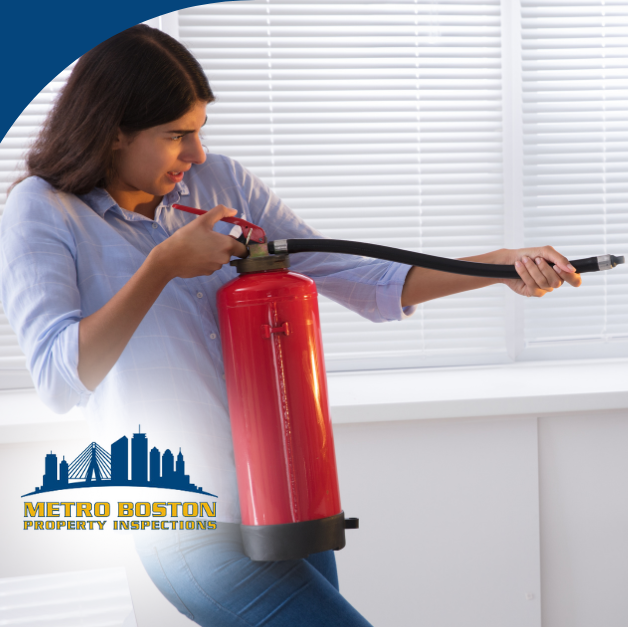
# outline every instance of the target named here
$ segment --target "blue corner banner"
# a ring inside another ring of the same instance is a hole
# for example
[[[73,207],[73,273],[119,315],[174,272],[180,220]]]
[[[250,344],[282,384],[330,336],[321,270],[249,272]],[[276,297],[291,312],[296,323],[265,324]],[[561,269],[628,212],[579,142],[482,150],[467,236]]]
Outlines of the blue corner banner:
[[[2,11],[3,31],[0,41],[0,57],[3,61],[3,86],[0,101],[0,138],[4,137],[16,119],[31,101],[55,76],[85,52],[116,33],[136,24],[173,11],[201,4],[208,4],[226,0],[206,0],[202,2],[183,2],[175,0],[110,0],[106,2],[89,2],[73,0],[65,0],[57,3],[45,2],[33,4],[26,2],[11,2],[3,3]]]

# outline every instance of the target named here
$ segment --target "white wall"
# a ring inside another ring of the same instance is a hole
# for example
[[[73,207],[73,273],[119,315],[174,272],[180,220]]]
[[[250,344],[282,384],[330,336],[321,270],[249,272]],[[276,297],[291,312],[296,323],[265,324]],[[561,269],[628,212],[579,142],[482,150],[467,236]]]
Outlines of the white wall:
[[[335,428],[343,506],[348,515],[361,517],[361,530],[348,532],[348,547],[338,555],[342,591],[374,625],[416,626],[540,627],[540,588],[537,435],[537,420],[533,418],[433,420],[355,425],[340,425]]]
[[[349,534],[347,548],[338,556],[342,592],[376,625],[447,627],[539,625],[543,627],[625,627],[628,623],[628,489],[628,411],[598,411],[536,417],[395,422],[336,426],[336,434],[344,509],[351,515],[361,516],[362,529]],[[535,561],[540,557],[540,590],[535,587]],[[540,547],[535,549],[535,527],[540,533]]]
[[[543,599],[543,627],[627,627],[628,617],[628,410],[547,417],[539,421],[541,530]]]

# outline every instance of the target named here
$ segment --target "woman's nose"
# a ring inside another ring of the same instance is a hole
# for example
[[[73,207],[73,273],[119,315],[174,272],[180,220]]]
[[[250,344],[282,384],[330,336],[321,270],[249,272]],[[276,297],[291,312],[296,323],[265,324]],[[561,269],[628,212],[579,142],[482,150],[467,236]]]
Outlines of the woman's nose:
[[[189,140],[184,144],[185,148],[183,154],[181,155],[181,159],[187,162],[197,164],[202,164],[206,159],[206,154],[198,134],[191,133],[185,137]]]

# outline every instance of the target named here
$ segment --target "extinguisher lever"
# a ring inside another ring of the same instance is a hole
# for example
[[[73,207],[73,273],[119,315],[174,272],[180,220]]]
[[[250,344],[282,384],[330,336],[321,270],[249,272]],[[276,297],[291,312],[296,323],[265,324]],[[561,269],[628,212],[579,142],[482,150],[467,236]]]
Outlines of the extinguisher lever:
[[[259,226],[238,217],[223,217],[221,221],[236,225],[242,229],[242,236],[233,238],[248,246],[250,243],[257,244],[263,244],[267,242],[265,231]],[[204,210],[179,204],[172,204],[173,208],[197,215],[202,215],[208,212]]]
[[[242,236],[239,238],[235,238],[242,242],[242,237],[244,239],[243,243],[248,246],[250,243],[261,244],[266,243],[266,235],[264,230],[260,227],[243,219],[235,217],[223,217],[221,221],[237,225],[242,229]]]

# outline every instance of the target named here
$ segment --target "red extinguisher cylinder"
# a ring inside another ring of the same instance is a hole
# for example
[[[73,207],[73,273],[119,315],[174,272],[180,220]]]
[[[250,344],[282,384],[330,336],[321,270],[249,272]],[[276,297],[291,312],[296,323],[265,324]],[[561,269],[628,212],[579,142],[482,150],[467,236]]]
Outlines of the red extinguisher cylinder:
[[[299,558],[318,551],[343,548],[345,521],[341,508],[332,428],[329,412],[325,369],[315,282],[309,278],[282,268],[242,274],[218,291],[218,307],[242,519],[242,532],[245,551],[252,559],[263,560]]]

